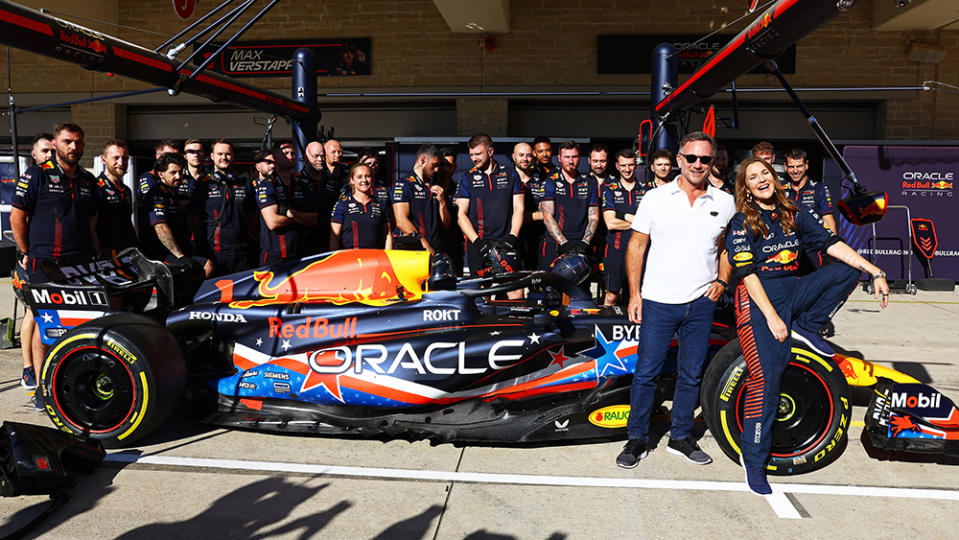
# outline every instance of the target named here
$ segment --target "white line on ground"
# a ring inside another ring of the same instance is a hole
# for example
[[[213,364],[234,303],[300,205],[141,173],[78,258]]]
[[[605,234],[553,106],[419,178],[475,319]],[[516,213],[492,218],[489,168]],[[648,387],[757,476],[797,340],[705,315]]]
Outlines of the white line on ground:
[[[330,465],[165,456],[143,456],[125,453],[114,453],[106,456],[105,461],[117,463],[133,463],[168,466],[222,469],[358,477],[501,484],[658,489],[739,492],[748,490],[743,483],[735,482],[586,477],[484,473],[340,466]],[[959,490],[807,484],[787,484],[773,483],[774,494],[765,498],[779,518],[795,519],[802,517],[784,493],[942,500],[959,501]]]

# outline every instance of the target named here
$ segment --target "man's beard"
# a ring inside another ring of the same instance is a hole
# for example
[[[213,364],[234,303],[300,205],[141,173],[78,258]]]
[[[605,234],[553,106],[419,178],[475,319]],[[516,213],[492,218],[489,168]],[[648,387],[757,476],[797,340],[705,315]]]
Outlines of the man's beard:
[[[82,156],[79,152],[75,159],[71,159],[67,154],[62,152],[58,148],[56,153],[58,160],[70,166],[76,165]]]
[[[122,178],[126,172],[125,169],[120,169],[119,167],[115,167],[108,164],[106,167],[108,174],[115,178]]]

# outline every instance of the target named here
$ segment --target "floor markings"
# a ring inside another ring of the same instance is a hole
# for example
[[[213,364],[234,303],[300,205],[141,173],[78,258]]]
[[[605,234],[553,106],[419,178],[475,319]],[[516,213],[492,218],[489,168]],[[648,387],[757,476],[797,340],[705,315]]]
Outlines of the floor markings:
[[[312,464],[163,456],[144,456],[126,453],[114,453],[106,456],[105,461],[114,463],[155,465],[177,467],[253,471],[275,473],[279,472],[333,476],[450,482],[577,487],[599,487],[732,492],[747,492],[743,482],[704,481],[532,475],[359,467]],[[803,517],[785,494],[804,494],[959,501],[959,490],[785,483],[773,483],[774,494],[764,497],[778,517],[785,519],[798,519]]]

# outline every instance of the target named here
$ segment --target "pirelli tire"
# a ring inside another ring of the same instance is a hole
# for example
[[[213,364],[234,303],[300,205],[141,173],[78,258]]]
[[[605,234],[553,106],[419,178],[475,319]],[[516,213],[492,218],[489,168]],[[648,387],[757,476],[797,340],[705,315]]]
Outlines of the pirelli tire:
[[[780,397],[780,405],[773,430],[771,456],[766,473],[774,475],[793,475],[806,473],[823,468],[838,458],[846,447],[852,412],[848,385],[839,367],[830,359],[824,358],[793,340],[789,364],[783,375]],[[739,462],[743,405],[745,395],[746,363],[737,339],[730,342],[710,361],[703,378],[701,397],[704,417],[708,427],[724,453],[735,462]]]
[[[170,414],[178,404],[187,380],[186,362],[176,340],[165,327],[141,315],[125,313],[99,318],[76,327],[65,334],[52,346],[42,367],[40,381],[47,414],[58,428],[69,433],[98,440],[107,448],[128,446],[155,430]]]

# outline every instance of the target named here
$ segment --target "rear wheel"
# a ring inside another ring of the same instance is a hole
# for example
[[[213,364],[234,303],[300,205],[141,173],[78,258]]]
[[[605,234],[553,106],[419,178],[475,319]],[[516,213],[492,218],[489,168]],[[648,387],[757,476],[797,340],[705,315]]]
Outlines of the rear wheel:
[[[107,448],[129,445],[151,432],[168,417],[180,399],[186,380],[186,364],[179,346],[166,328],[141,315],[123,313],[97,319],[70,330],[53,345],[41,370],[41,381],[46,411],[56,425],[63,431],[98,440]]]
[[[851,414],[848,386],[842,373],[836,364],[805,348],[799,342],[793,342],[789,363],[784,373],[780,390],[779,404],[772,433],[772,448],[767,473],[777,475],[788,475],[805,473],[824,467],[839,457],[847,443]],[[710,362],[703,379],[702,392],[703,413],[709,428],[725,454],[735,461],[739,461],[745,387],[747,375],[746,364],[737,339],[725,346]]]

